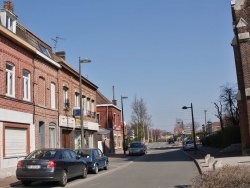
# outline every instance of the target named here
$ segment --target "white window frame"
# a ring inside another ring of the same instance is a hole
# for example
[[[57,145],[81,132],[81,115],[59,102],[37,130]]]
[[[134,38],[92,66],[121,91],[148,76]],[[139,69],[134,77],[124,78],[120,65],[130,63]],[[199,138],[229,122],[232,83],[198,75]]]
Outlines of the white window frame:
[[[95,101],[93,100],[91,100],[91,112],[95,112]]]
[[[84,114],[85,115],[87,115],[87,98],[83,96],[83,102],[84,110],[83,108]]]
[[[11,63],[7,63],[6,66],[6,95],[13,97],[15,96],[15,66]],[[7,66],[11,66],[12,68],[12,70],[8,69]]]
[[[80,94],[77,92],[75,92],[75,102],[74,100],[75,104],[75,107],[80,107],[80,101],[79,103],[80,99]]]
[[[14,31],[13,28],[14,24],[14,20],[10,17],[7,15],[6,16],[6,28],[12,31]]]
[[[92,110],[90,108],[90,99],[88,97],[87,102],[87,111],[88,111]]]
[[[23,80],[23,100],[30,101],[31,98],[30,95],[31,97],[30,92],[31,94],[30,89],[30,72],[26,70],[23,70],[23,76],[22,74]]]
[[[68,88],[64,86],[63,89],[63,108],[67,108],[66,107],[65,105],[68,99]]]
[[[51,82],[51,107],[52,109],[56,109],[56,87],[55,83]]]

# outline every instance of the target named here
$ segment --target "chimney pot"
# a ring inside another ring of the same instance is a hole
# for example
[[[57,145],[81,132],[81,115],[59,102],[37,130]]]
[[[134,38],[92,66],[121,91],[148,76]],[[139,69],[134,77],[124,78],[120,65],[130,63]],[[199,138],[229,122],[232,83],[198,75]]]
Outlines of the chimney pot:
[[[14,11],[14,4],[10,1],[4,1],[4,9],[8,10],[12,12]]]
[[[60,57],[64,60],[66,59],[66,55],[65,51],[58,51],[60,52],[56,52],[55,54]]]

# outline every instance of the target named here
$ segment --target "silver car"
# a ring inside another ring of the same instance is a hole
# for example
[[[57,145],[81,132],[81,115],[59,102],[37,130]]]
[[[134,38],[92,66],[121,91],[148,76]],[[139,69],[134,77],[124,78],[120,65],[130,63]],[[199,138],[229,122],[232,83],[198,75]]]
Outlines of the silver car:
[[[130,145],[128,149],[129,153],[129,155],[142,155],[146,154],[147,150],[147,148],[145,144],[141,142],[137,141],[139,142],[134,142],[130,143]]]

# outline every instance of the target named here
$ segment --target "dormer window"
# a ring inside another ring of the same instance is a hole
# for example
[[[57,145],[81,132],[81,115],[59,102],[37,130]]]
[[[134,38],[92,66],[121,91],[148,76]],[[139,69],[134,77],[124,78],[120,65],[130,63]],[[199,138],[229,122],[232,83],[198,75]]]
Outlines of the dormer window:
[[[6,16],[6,28],[12,31],[13,31],[13,20],[8,16]]]
[[[40,48],[42,52],[42,53],[48,57],[50,57],[50,55],[46,47],[41,44],[40,43]]]
[[[17,16],[8,10],[4,9],[0,9],[0,24],[2,23],[3,26],[6,27],[6,28],[14,33],[16,33],[16,24]]]

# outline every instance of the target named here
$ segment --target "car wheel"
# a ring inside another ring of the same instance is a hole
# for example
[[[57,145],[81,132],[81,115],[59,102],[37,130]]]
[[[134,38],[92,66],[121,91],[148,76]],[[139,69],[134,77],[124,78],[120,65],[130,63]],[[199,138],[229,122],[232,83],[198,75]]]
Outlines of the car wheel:
[[[84,165],[82,173],[82,178],[86,178],[88,173],[88,171],[86,165]]]
[[[105,161],[105,163],[104,170],[108,170],[109,166],[109,162],[107,161]]]
[[[58,181],[59,186],[60,186],[64,187],[67,183],[67,173],[64,169],[61,174],[61,178],[59,182]]]
[[[28,186],[31,185],[31,181],[22,181],[22,183],[24,186]]]
[[[93,171],[94,174],[97,174],[99,170],[98,167],[98,165],[96,163]]]

